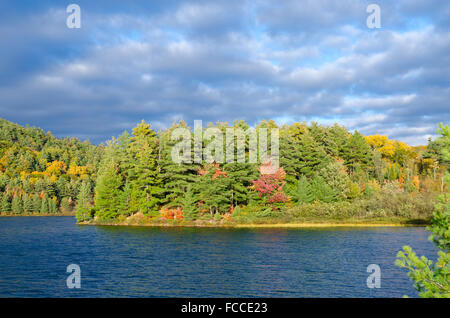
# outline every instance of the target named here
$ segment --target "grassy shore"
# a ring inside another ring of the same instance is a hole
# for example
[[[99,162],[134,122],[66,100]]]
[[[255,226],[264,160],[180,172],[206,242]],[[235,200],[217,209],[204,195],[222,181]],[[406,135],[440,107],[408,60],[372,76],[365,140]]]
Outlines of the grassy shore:
[[[168,219],[156,216],[151,217],[138,213],[129,216],[121,215],[117,218],[112,220],[103,220],[98,217],[78,224],[99,225],[132,226],[157,226],[164,227],[168,226],[189,227],[221,227],[244,228],[294,228],[317,227],[358,227],[405,226],[427,226],[430,222],[436,200],[436,194],[418,194],[412,195],[405,193],[386,193],[356,200],[330,203],[313,203],[287,207],[277,210],[266,207],[251,206],[236,208],[231,215],[213,215],[207,214],[199,215],[197,220],[193,221],[182,219]]]
[[[262,219],[251,222],[246,222],[207,220],[185,221],[187,220],[162,220],[154,218],[148,218],[140,216],[131,216],[124,220],[104,221],[106,220],[94,220],[77,223],[81,225],[125,226],[156,227],[209,227],[232,228],[308,228],[331,227],[398,227],[425,226],[430,224],[430,219],[425,219],[386,218],[346,219],[299,219],[289,222],[273,219]]]
[[[48,213],[44,214],[40,213],[15,214],[11,213],[0,213],[0,217],[14,217],[33,216],[75,216],[75,212],[65,212],[63,213]]]

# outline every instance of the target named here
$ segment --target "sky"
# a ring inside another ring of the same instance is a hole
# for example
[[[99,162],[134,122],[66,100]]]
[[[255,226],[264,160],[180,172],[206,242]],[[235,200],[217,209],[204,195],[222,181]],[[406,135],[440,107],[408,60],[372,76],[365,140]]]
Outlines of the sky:
[[[450,2],[446,0],[408,0],[388,1],[330,0],[238,1],[232,0],[160,1],[70,0],[0,1],[0,117],[24,125],[37,126],[59,137],[72,136],[98,144],[131,129],[144,118],[156,130],[168,127],[175,121],[183,119],[192,127],[195,119],[207,122],[231,122],[241,118],[252,126],[264,119],[273,119],[280,124],[304,121],[330,125],[336,122],[352,131],[357,130],[365,135],[380,133],[413,145],[426,144],[429,137],[434,137],[438,122],[450,123]],[[72,3],[79,5],[81,12],[81,28],[68,28],[66,7]],[[381,28],[368,28],[366,7],[373,2],[380,6]]]

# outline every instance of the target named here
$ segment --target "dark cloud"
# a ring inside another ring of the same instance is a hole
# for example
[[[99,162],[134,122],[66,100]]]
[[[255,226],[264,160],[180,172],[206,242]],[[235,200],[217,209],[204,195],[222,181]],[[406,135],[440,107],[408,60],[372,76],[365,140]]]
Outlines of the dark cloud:
[[[65,1],[13,2],[1,3],[0,36],[3,42],[0,51],[0,116],[19,123],[40,126],[58,136],[76,136],[99,143],[130,128],[143,118],[157,129],[166,127],[176,120],[185,119],[191,126],[196,118],[213,122],[243,119],[252,124],[264,118],[275,118],[281,123],[303,120],[330,124],[336,121],[366,134],[381,133],[415,144],[426,143],[427,138],[433,135],[438,122],[450,122],[450,75],[450,34],[448,30],[449,5],[444,1],[400,1],[396,6],[389,1],[381,1],[382,30],[370,30],[365,26],[367,1],[260,1],[240,1],[171,1],[167,2],[121,1],[77,1],[82,10],[82,28],[78,30],[65,28]]]

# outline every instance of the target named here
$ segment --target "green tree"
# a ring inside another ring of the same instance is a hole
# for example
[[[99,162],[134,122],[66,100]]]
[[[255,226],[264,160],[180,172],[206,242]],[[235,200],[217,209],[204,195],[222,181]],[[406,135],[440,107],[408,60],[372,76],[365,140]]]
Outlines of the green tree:
[[[109,162],[106,162],[99,175],[95,189],[96,195],[96,200],[95,205],[99,218],[106,220],[116,218],[119,214],[119,207],[121,203],[122,192],[121,189],[123,185],[123,181],[117,170],[118,168],[114,161],[110,160]]]
[[[442,136],[441,138],[437,138],[433,141],[430,142],[428,146],[428,150],[434,152],[437,158],[441,164],[446,166],[448,171],[450,172],[450,134],[450,128],[448,125],[444,125],[440,122],[438,131],[436,132]]]
[[[91,216],[89,206],[91,199],[91,186],[89,181],[83,181],[77,199],[76,213],[76,217],[79,222],[82,222],[91,219]]]
[[[12,203],[12,212],[15,214],[22,214],[23,212],[23,206],[22,199],[17,195],[13,198]]]
[[[298,204],[305,203],[310,203],[314,201],[314,197],[312,193],[311,192],[311,187],[306,177],[307,176],[303,176],[297,181],[297,186],[294,193],[292,195],[292,200]]]
[[[185,219],[188,220],[194,220],[198,218],[199,210],[198,212],[197,200],[196,196],[192,188],[193,188],[192,185],[189,185],[185,194],[182,198],[181,203],[183,207],[183,214]]]
[[[419,293],[419,297],[430,298],[450,298],[450,256],[449,252],[450,248],[450,199],[447,194],[450,190],[450,173],[447,171],[445,178],[447,189],[439,198],[439,203],[436,205],[432,220],[432,224],[428,229],[432,232],[430,239],[439,249],[437,262],[428,259],[424,256],[419,258],[414,252],[410,246],[404,246],[403,251],[399,251],[397,255],[396,265],[408,269],[408,275],[414,282],[414,287]],[[450,138],[450,130],[447,126],[444,130],[441,125],[441,130],[437,130],[442,136],[438,139],[443,139]],[[444,153],[444,160],[450,160],[450,152]]]
[[[174,138],[173,134],[175,130],[179,128],[184,129],[189,129],[184,121],[180,121],[179,123],[175,123],[167,130],[162,133],[160,137],[159,164],[160,170],[160,176],[164,184],[164,194],[165,196],[164,203],[170,206],[178,206],[187,190],[188,186],[193,183],[196,177],[199,166],[198,164],[183,162],[179,163],[174,161],[172,157],[172,152],[175,152],[176,148],[173,148],[181,141]],[[192,160],[192,137],[187,142],[190,150],[189,153],[185,154],[186,158],[182,158],[182,153],[176,154],[185,161]]]
[[[48,199],[49,201],[47,194],[45,194],[42,199],[41,202],[40,213],[43,214],[48,214],[50,212],[49,208]]]
[[[140,211],[147,215],[158,215],[158,209],[164,197],[164,190],[162,187],[162,180],[159,174],[158,160],[159,152],[159,141],[155,132],[151,130],[150,125],[142,121],[138,126],[133,129],[133,135],[131,143],[128,149],[128,153],[131,166],[128,172],[128,177],[132,187],[131,194],[131,208],[136,211]]]
[[[347,174],[346,169],[342,161],[343,160],[334,160],[325,167],[320,170],[319,174],[324,180],[333,190],[336,194],[336,200],[342,200],[346,199],[348,194],[351,181]]]
[[[33,212],[34,209],[32,199],[26,194],[23,199],[23,209],[25,213],[29,213]]]
[[[1,212],[6,213],[10,213],[11,211],[11,204],[9,196],[5,193],[4,193],[2,197],[1,206]]]
[[[342,156],[345,161],[345,164],[350,174],[353,175],[357,172],[366,171],[370,171],[373,175],[374,166],[371,148],[362,135],[356,130],[352,136],[350,137],[348,142],[344,147],[342,152]]]
[[[40,210],[41,204],[41,200],[39,195],[38,194],[34,194],[32,201],[33,207],[33,211],[35,212],[39,212]]]
[[[60,204],[62,212],[70,212],[71,210],[71,206],[69,202],[69,198],[67,197],[63,197],[61,200],[61,204]]]
[[[82,182],[79,193],[78,192],[77,203],[77,209],[80,208],[87,208],[91,200],[91,186],[90,181],[86,180]]]
[[[325,151],[309,134],[307,131],[303,132],[303,128],[299,128],[302,126],[295,126],[294,128],[289,127],[283,131],[280,137],[280,164],[288,175],[295,177],[298,180],[302,174],[310,178],[318,171],[327,164],[330,160]],[[294,182],[294,180],[287,179],[288,182]]]
[[[58,208],[57,203],[55,199],[50,199],[49,197],[48,202],[49,213],[52,213],[53,214],[58,212]]]
[[[331,186],[330,187],[322,177],[317,175],[317,176],[313,177],[311,181],[310,188],[311,186],[311,193],[315,201],[316,200],[322,202],[328,203],[336,201],[337,194],[336,193]]]
[[[200,171],[200,175],[198,181],[195,185],[195,189],[199,194],[199,200],[208,208],[211,215],[218,213],[225,212],[229,210],[231,206],[232,197],[231,192],[230,180],[227,176],[225,171],[221,170],[218,164],[205,164]]]

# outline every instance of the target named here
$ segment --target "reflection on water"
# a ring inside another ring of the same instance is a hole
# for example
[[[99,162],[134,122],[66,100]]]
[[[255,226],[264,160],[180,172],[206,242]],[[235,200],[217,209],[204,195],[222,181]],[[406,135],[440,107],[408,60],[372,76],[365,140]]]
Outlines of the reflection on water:
[[[360,228],[272,229],[156,228],[76,226],[74,217],[0,217],[0,297],[233,297],[399,297],[403,295],[416,296],[406,272],[393,265],[397,251],[405,244],[409,244],[420,254],[435,258],[435,248],[427,239],[429,233],[423,228]],[[66,284],[66,266],[73,263],[81,266],[81,289],[67,289]],[[366,287],[367,267],[371,263],[380,265],[382,273],[381,289],[370,289]]]

